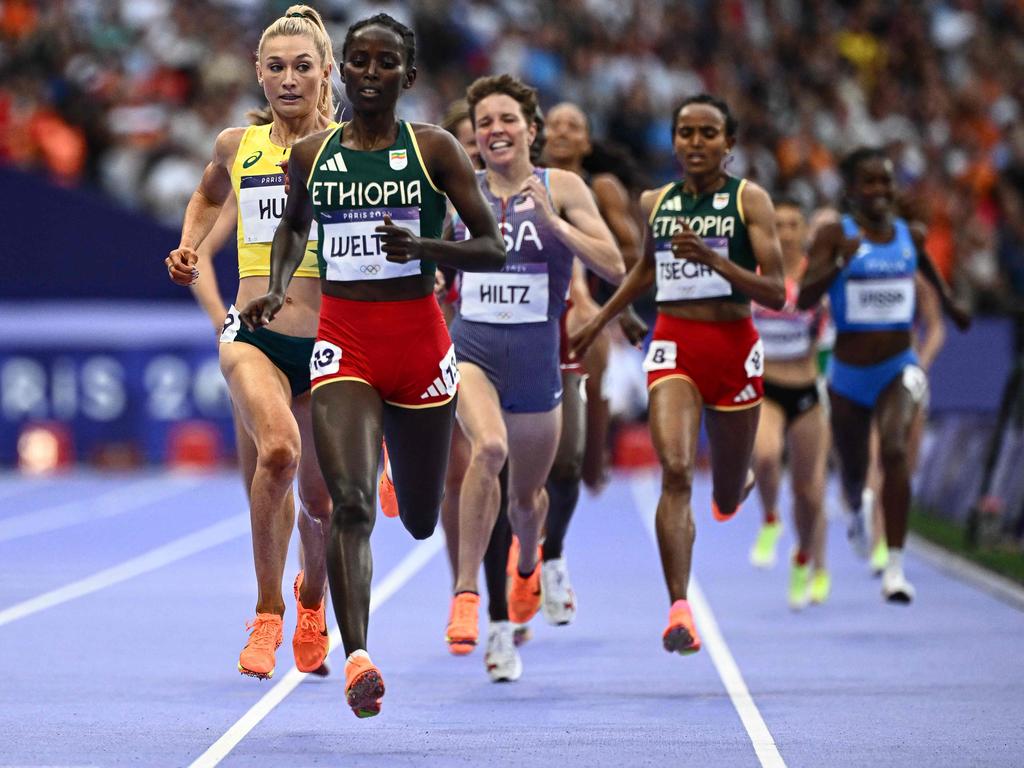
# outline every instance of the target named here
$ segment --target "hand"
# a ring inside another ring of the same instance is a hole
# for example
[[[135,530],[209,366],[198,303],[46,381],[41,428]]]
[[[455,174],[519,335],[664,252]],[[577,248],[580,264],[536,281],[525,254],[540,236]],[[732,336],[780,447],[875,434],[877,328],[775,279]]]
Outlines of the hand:
[[[269,324],[277,315],[284,303],[284,296],[273,293],[268,293],[250,301],[240,312],[240,318],[243,324],[251,331]]]
[[[972,321],[972,317],[971,312],[956,301],[950,300],[947,307],[947,312],[960,331],[965,331],[970,328]]]
[[[549,223],[560,218],[554,208],[547,189],[536,175],[531,174],[517,195],[523,199],[533,199],[537,212],[542,220]],[[513,199],[513,213],[515,209],[515,203]]]
[[[860,235],[855,235],[854,237],[844,238],[843,242],[839,249],[836,259],[836,267],[841,271],[849,262],[857,252],[860,247],[862,241]]]
[[[382,235],[380,242],[383,250],[388,261],[401,264],[420,259],[422,250],[420,239],[404,228],[394,225],[390,215],[385,214],[383,224],[376,227],[374,231]]]
[[[622,332],[631,345],[639,349],[642,348],[643,343],[648,331],[648,326],[630,305],[621,313],[618,319]]]
[[[569,340],[570,359],[575,360],[582,360],[588,350],[603,329],[604,323],[600,321],[598,317],[595,317],[571,334]]]
[[[170,252],[165,261],[170,279],[176,284],[182,286],[190,286],[196,283],[199,277],[199,271],[196,265],[198,261],[198,255],[194,249],[187,247],[180,247]]]
[[[689,226],[685,219],[679,218],[683,228],[672,237],[671,244],[671,249],[675,258],[708,265],[713,268],[721,257],[706,244]]]
[[[284,175],[284,189],[286,196],[290,191],[290,178],[288,172],[288,160],[286,159],[280,161],[277,165],[281,168]]]

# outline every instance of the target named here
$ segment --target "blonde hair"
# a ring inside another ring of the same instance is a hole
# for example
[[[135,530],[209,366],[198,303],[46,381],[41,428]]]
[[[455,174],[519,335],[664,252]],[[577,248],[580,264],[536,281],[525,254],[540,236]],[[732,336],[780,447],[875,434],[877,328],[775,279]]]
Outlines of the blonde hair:
[[[288,8],[283,16],[272,23],[262,33],[257,51],[257,59],[261,57],[264,44],[270,38],[281,36],[305,36],[311,39],[323,65],[332,64],[337,72],[337,64],[334,57],[332,43],[320,14],[308,5],[293,5]],[[334,120],[335,112],[334,97],[331,78],[327,78],[321,85],[317,106],[318,111],[330,120]]]

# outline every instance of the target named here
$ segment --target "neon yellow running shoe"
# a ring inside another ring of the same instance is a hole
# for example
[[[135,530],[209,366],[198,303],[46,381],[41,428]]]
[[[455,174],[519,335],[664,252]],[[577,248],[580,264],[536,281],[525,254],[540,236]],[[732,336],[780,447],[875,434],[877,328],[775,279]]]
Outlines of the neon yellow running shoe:
[[[753,566],[766,569],[774,567],[776,560],[776,547],[782,532],[782,524],[777,520],[773,523],[763,524],[759,531],[755,542],[750,551],[750,561]]]
[[[871,553],[870,561],[870,565],[872,572],[875,576],[880,576],[887,566],[889,559],[889,553],[885,536],[881,537]]]
[[[823,569],[815,569],[811,577],[809,592],[810,603],[819,605],[824,603],[830,595],[831,585],[831,579],[827,570]]]
[[[808,606],[809,599],[809,590],[811,573],[810,564],[799,565],[794,557],[791,566],[789,592],[789,607],[796,612]]]

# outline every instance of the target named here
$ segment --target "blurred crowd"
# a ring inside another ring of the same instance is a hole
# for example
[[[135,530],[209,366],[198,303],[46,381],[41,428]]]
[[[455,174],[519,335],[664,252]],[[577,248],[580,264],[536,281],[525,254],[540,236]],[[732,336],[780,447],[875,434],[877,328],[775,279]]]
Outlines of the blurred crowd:
[[[581,104],[590,116],[595,137],[626,147],[651,185],[678,173],[671,151],[670,114],[682,96],[705,90],[726,98],[740,121],[740,138],[729,171],[754,178],[774,194],[797,198],[810,208],[838,202],[842,190],[836,161],[854,145],[883,145],[890,148],[910,213],[930,224],[930,253],[959,294],[983,312],[1019,305],[1024,285],[1024,4],[1018,0],[934,0],[926,2],[811,0],[540,0],[313,0],[329,25],[338,55],[349,22],[384,10],[417,30],[419,81],[400,106],[404,118],[436,122],[471,79],[485,73],[511,71],[539,89],[545,107],[565,98]],[[290,4],[281,0],[0,0],[0,162],[42,171],[61,184],[98,186],[111,196],[176,226],[221,128],[246,123],[245,112],[261,103],[252,65],[260,30]]]

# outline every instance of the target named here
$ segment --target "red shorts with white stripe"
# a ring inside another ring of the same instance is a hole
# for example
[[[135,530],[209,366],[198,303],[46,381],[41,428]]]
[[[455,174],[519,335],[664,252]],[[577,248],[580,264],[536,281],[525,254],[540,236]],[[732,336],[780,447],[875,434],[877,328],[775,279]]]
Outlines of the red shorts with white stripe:
[[[567,328],[567,319],[569,312],[573,305],[571,299],[567,299],[565,307],[559,322],[560,341],[559,352],[560,370],[564,373],[569,373],[584,374],[584,368],[581,361],[571,358],[569,354],[569,340]]]
[[[751,408],[763,399],[763,376],[764,362],[763,345],[752,320],[748,318],[734,321],[714,322],[683,319],[659,313],[643,368],[647,373],[649,391],[666,380],[679,379],[690,381],[698,390],[706,407],[718,410],[730,410]]]
[[[455,395],[459,379],[453,345],[436,299],[431,295],[412,300],[383,302],[347,300],[323,295],[317,337],[310,364],[312,391],[336,381],[361,381],[374,388],[386,403],[407,408],[431,407],[449,402]]]

